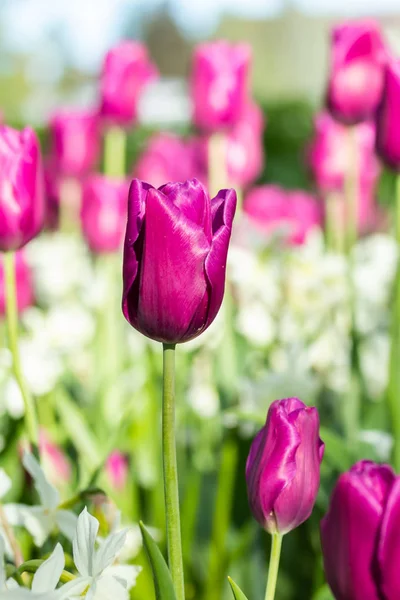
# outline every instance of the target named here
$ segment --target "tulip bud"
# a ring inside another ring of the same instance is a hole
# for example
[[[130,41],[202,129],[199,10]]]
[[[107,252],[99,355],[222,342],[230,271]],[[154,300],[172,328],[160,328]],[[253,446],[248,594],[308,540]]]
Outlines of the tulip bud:
[[[129,466],[127,456],[116,450],[111,453],[107,459],[106,464],[106,472],[111,485],[115,490],[119,491],[123,490],[127,482],[129,470]]]
[[[199,44],[194,52],[192,79],[191,84],[194,109],[194,121],[197,127],[210,132],[230,128],[238,122],[244,111],[248,95],[248,76],[251,59],[251,48],[245,44],[232,45],[225,41]]]
[[[309,233],[315,228],[322,225],[322,214],[320,204],[313,196],[300,190],[288,191],[274,185],[265,185],[252,188],[244,200],[244,212],[249,217],[250,221],[261,233],[269,235],[280,230],[289,245],[302,245],[306,240]]]
[[[266,424],[256,436],[251,446],[246,466],[246,478],[250,508],[255,518],[264,529],[272,534],[276,533],[283,534],[287,533],[308,519],[311,514],[319,488],[320,476],[320,465],[323,456],[324,446],[319,437],[319,418],[317,409],[308,407],[296,397],[273,402],[269,408]]]
[[[395,481],[395,475],[389,465],[379,465],[369,461],[361,461],[352,467],[350,471],[341,475],[333,491],[328,512],[321,523],[321,539],[325,571],[328,582],[337,600],[379,600],[383,597],[387,600],[395,600],[399,595],[381,595],[380,582],[384,574],[379,571],[376,553],[379,541],[381,524],[390,491]],[[385,546],[380,540],[381,554],[387,556]],[[398,526],[392,531],[392,535],[398,535]],[[393,569],[399,569],[393,565]]]
[[[20,132],[3,124],[0,128],[0,251],[11,251],[22,247],[40,232],[44,224],[45,210],[43,172],[39,142],[36,135],[32,129],[26,128]]]
[[[334,117],[346,124],[353,124],[372,118],[381,99],[383,88],[384,65],[386,58],[386,53],[379,26],[374,20],[364,20],[356,22],[347,22],[334,28],[332,36],[331,59],[331,69],[328,90],[328,107]]]
[[[204,187],[194,179],[183,183],[169,183],[157,189],[138,180],[133,180],[129,193],[128,220],[125,240],[123,274],[124,285],[122,306],[125,317],[134,328],[152,339],[171,344],[187,341],[200,335],[213,321],[221,305],[224,293],[226,261],[236,203],[236,194],[234,190],[221,190],[211,203]]]
[[[27,262],[22,250],[16,253],[15,267],[16,285],[17,304],[18,310],[21,313],[34,303],[34,296],[32,276],[31,270]],[[4,268],[2,260],[0,263],[0,315],[5,315],[6,309],[4,274]]]
[[[400,171],[400,120],[399,113],[400,91],[400,60],[391,60],[387,66],[385,72],[385,81],[383,98],[377,114],[377,149],[378,153],[384,162],[397,171]]]
[[[119,250],[122,246],[126,222],[128,198],[128,183],[123,180],[114,180],[101,175],[93,175],[86,180],[83,185],[83,190],[81,212],[81,219],[83,234],[91,251],[95,253],[114,252]]]
[[[50,122],[50,129],[52,140],[53,159],[57,170],[62,175],[80,178],[95,168],[100,158],[101,141],[100,132],[100,123],[98,117],[94,112],[88,111],[75,111],[65,110],[59,112],[53,116]]]
[[[139,99],[144,89],[150,81],[157,77],[157,69],[150,60],[146,47],[142,43],[131,41],[123,41],[108,52],[104,61],[101,79],[101,99],[100,112],[103,117],[113,123],[121,125],[130,125],[136,120]]]

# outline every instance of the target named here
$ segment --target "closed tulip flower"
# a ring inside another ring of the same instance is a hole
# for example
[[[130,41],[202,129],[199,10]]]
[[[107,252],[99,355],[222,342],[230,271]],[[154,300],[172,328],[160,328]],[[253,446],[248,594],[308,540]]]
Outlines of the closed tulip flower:
[[[107,458],[105,466],[107,477],[112,487],[117,491],[123,491],[128,482],[129,470],[129,463],[126,455],[115,449]]]
[[[384,67],[386,59],[386,51],[379,26],[374,20],[363,20],[354,22],[347,22],[334,28],[332,36],[331,59],[331,66],[328,90],[328,106],[334,117],[346,124],[354,124],[373,117],[381,98],[383,89]]]
[[[113,179],[100,175],[93,175],[86,180],[83,186],[81,213],[81,221],[83,234],[90,249],[96,253],[105,253],[118,251],[122,247],[127,215],[128,193],[129,188],[127,182],[123,180]]]
[[[52,143],[53,160],[57,170],[60,175],[80,178],[96,168],[100,157],[101,143],[101,134],[100,123],[97,114],[91,111],[71,110],[63,110],[54,114],[50,122],[50,128]]]
[[[316,408],[307,407],[303,402],[295,398],[274,401],[269,408],[266,424],[256,436],[251,447],[246,466],[246,479],[250,507],[255,518],[264,529],[270,533],[286,534],[309,518],[314,506],[320,483],[320,465],[323,456],[324,446],[319,437],[319,416]]]
[[[226,261],[236,203],[236,194],[234,190],[221,190],[211,202],[202,184],[195,179],[182,183],[169,183],[157,189],[138,180],[133,180],[129,193],[128,216],[124,253],[123,276],[124,283],[123,298],[123,313],[132,326],[148,337],[169,344],[184,342],[196,337],[206,329],[214,319],[221,305],[224,293]]]
[[[43,227],[45,215],[45,208],[43,170],[39,143],[36,135],[33,130],[29,128],[19,131],[7,126],[3,125],[0,128],[0,251],[12,251],[22,247],[38,234]]]
[[[230,128],[238,122],[244,110],[248,96],[248,80],[251,58],[251,50],[249,46],[244,44],[232,45],[225,41],[217,41],[198,45],[194,54],[191,87],[194,110],[193,118],[196,125],[201,129],[211,132]]]
[[[21,313],[34,304],[34,293],[32,273],[24,255],[23,250],[16,252],[15,269],[17,305],[18,312]],[[3,263],[0,261],[0,315],[4,316],[6,312],[5,286],[4,277],[4,270]]]
[[[400,523],[398,518],[400,494],[399,481],[395,479],[394,471],[387,465],[379,465],[369,461],[361,461],[352,467],[350,471],[341,475],[333,491],[328,512],[321,524],[321,539],[326,577],[336,600],[396,600],[399,596],[400,590],[398,576],[398,559],[400,552],[398,533]]]
[[[377,114],[377,149],[380,156],[385,163],[397,171],[400,171],[400,117],[399,113],[400,91],[400,60],[391,60],[386,68],[385,75],[385,82],[383,98]]]
[[[123,41],[108,52],[105,59],[101,76],[100,103],[100,113],[110,123],[124,126],[132,124],[137,118],[138,103],[141,95],[148,83],[157,77],[157,69],[150,59],[146,48],[143,44],[133,41]]]

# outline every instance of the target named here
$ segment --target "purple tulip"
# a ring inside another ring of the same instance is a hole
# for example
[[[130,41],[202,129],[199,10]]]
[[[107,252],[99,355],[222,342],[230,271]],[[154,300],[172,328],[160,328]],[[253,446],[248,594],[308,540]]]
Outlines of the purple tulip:
[[[44,224],[45,210],[43,170],[39,142],[36,135],[32,129],[26,128],[21,132],[4,125],[0,129],[0,251],[7,251],[15,250],[23,246],[39,233]]]
[[[322,192],[343,191],[349,166],[349,149],[348,128],[335,120],[328,112],[324,111],[315,117],[315,135],[309,151],[309,161],[317,186]],[[362,183],[376,181],[380,173],[379,163],[375,154],[376,129],[373,122],[369,121],[354,126],[353,132],[357,146],[357,172]]]
[[[325,571],[328,582],[337,600],[396,600],[399,596],[398,561],[400,546],[398,532],[400,523],[397,518],[399,502],[399,480],[396,481],[393,471],[388,465],[380,465],[367,461],[362,461],[340,476],[332,495],[328,512],[321,523],[321,539]],[[379,561],[377,551],[379,547]]]
[[[253,440],[246,466],[246,478],[250,507],[255,518],[264,529],[271,533],[285,534],[307,520],[311,514],[319,488],[320,476],[320,465],[323,456],[324,446],[319,437],[319,418],[317,409],[308,407],[296,397],[273,402],[269,408],[266,424]]]
[[[27,262],[22,249],[16,253],[15,268],[17,304],[18,312],[21,313],[34,304],[34,293],[32,273],[28,263]],[[4,277],[4,269],[3,262],[0,260],[0,315],[4,316],[6,312],[5,284]]]
[[[89,247],[94,253],[105,253],[118,251],[122,246],[126,223],[129,184],[124,180],[114,180],[102,175],[92,175],[83,183],[81,214],[81,221],[83,233]]]
[[[101,79],[101,88],[100,113],[109,122],[124,126],[132,124],[136,120],[139,99],[143,91],[150,81],[155,80],[158,74],[156,67],[150,60],[146,47],[142,43],[131,41],[123,41],[108,52],[104,61]]]
[[[244,201],[244,211],[253,225],[263,234],[269,236],[275,232],[280,231],[284,234],[285,241],[290,245],[300,245],[304,244],[309,233],[314,229],[322,226],[322,214],[320,204],[315,197],[301,190],[287,191],[275,185],[262,185],[251,189]]]
[[[225,41],[218,41],[199,44],[194,52],[191,87],[194,110],[193,118],[196,125],[201,129],[211,132],[230,128],[238,122],[244,111],[248,96],[248,77],[251,59],[251,48],[245,44],[232,45]]]
[[[111,485],[115,490],[119,491],[123,491],[127,483],[129,472],[129,465],[127,457],[119,451],[115,450],[108,456],[105,467],[107,475]]]
[[[353,124],[372,118],[381,99],[383,89],[384,67],[386,59],[386,51],[378,23],[372,20],[363,20],[354,22],[347,22],[334,28],[332,35],[331,60],[331,69],[328,90],[328,106],[334,117],[347,124]]]
[[[400,92],[400,60],[396,59],[389,62],[386,68],[383,98],[377,114],[377,149],[380,156],[385,163],[397,171],[400,171],[400,116],[399,112]]]
[[[236,194],[234,190],[221,190],[211,202],[203,186],[195,179],[181,183],[169,183],[157,189],[135,178],[130,187],[128,210],[128,220],[125,240],[123,274],[124,285],[122,306],[124,315],[132,326],[148,337],[169,344],[184,342],[197,337],[211,324],[219,310],[224,294],[226,259],[236,205]]]

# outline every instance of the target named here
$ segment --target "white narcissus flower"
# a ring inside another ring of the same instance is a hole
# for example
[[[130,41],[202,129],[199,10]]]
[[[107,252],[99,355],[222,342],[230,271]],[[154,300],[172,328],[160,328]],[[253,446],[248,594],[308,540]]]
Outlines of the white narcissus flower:
[[[25,452],[23,459],[23,464],[25,468],[31,476],[40,499],[40,506],[32,506],[16,504],[10,504],[3,506],[7,517],[11,525],[24,525],[33,538],[35,545],[41,547],[50,534],[55,529],[59,529],[68,539],[72,540],[75,530],[77,518],[73,512],[59,508],[60,500],[60,496],[58,491],[47,479],[43,470],[37,461],[31,453]]]

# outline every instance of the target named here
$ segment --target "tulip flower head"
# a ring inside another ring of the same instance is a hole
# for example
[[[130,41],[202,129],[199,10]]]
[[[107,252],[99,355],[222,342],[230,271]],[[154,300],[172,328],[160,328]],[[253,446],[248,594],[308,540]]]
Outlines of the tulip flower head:
[[[33,130],[29,128],[19,131],[5,125],[0,125],[0,251],[12,251],[22,247],[38,234],[43,227],[45,215],[45,206],[43,172],[39,141]]]
[[[157,69],[151,61],[145,46],[138,42],[125,40],[111,49],[106,55],[101,76],[100,103],[100,114],[110,123],[126,126],[131,124],[137,119],[138,102],[143,91],[148,84],[157,77]]]
[[[385,81],[383,98],[377,114],[377,149],[378,153],[384,162],[390,167],[397,171],[400,171],[400,117],[398,108],[400,100],[400,60],[392,60],[387,64],[385,72]]]
[[[127,482],[129,471],[129,465],[127,457],[122,453],[116,450],[108,456],[105,467],[108,479],[115,490],[119,491],[123,490]]]
[[[248,77],[251,59],[251,48],[245,44],[232,45],[225,41],[217,41],[198,45],[194,54],[191,86],[194,111],[194,121],[197,127],[206,131],[211,132],[230,128],[238,122],[244,110],[248,95]]]
[[[264,529],[270,533],[285,534],[307,520],[311,514],[319,488],[320,476],[320,464],[323,458],[324,446],[319,437],[319,418],[317,409],[308,407],[296,397],[273,402],[268,412],[266,424],[253,440],[246,466],[246,478],[250,508],[255,518]]]
[[[332,35],[331,62],[331,67],[328,90],[328,107],[334,117],[347,124],[354,124],[373,117],[381,98],[383,89],[384,67],[386,59],[386,51],[378,23],[372,20],[363,20],[356,22],[347,22],[334,28]]]
[[[124,180],[111,179],[101,175],[92,175],[84,182],[83,187],[81,214],[81,221],[83,233],[89,247],[94,253],[104,253],[117,251],[122,247],[127,211],[128,185]]]
[[[131,184],[128,207],[128,218],[124,251],[123,278],[123,313],[130,324],[143,334],[155,340],[170,344],[188,341],[200,335],[216,317],[224,295],[226,261],[236,203],[236,194],[234,190],[221,190],[211,202],[203,186],[195,179],[181,183],[168,183],[157,189],[136,179]]]

